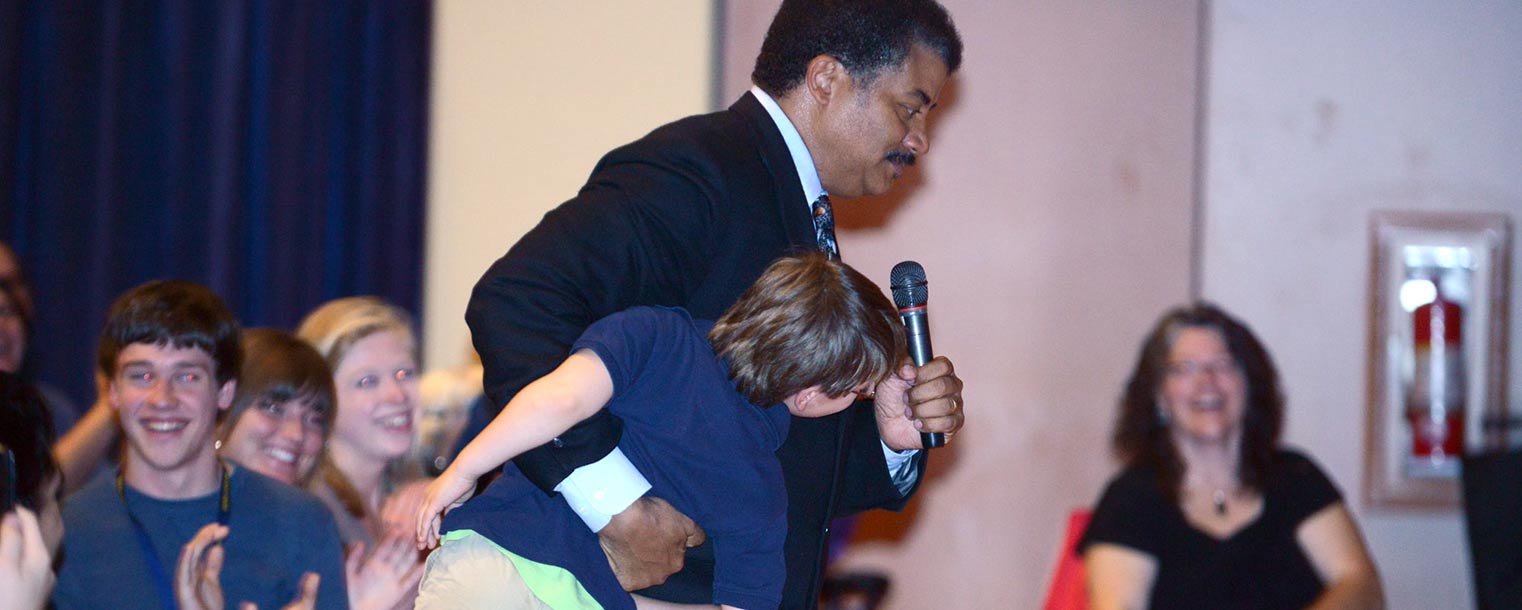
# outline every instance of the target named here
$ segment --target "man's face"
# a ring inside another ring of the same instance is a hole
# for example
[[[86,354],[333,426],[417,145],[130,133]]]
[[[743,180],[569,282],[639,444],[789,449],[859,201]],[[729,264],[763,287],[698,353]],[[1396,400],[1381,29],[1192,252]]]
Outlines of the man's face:
[[[0,285],[11,287],[19,302],[12,304],[23,314],[30,314],[32,304],[30,286],[23,281],[20,265],[14,253],[7,245],[0,243]]]
[[[846,198],[885,193],[915,158],[928,152],[927,114],[934,106],[948,75],[946,65],[934,51],[916,43],[900,67],[884,70],[864,88],[858,79],[847,79],[842,90],[833,95],[825,109],[820,131],[821,149],[814,159],[824,187],[831,195]]]
[[[0,292],[0,371],[15,373],[20,369],[26,346],[26,335],[20,307]]]
[[[205,463],[214,463],[213,435],[218,411],[230,405],[235,382],[230,381],[219,386],[215,377],[215,362],[207,352],[196,347],[178,348],[135,342],[123,349],[117,357],[117,367],[109,385],[109,400],[118,413],[130,448],[129,464],[142,469],[145,476],[175,474]]]

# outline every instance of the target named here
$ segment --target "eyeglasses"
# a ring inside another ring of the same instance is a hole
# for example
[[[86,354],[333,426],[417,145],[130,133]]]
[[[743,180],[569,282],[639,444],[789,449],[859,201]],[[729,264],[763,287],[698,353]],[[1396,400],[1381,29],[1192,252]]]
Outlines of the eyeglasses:
[[[1194,361],[1186,360],[1167,363],[1166,371],[1168,376],[1178,378],[1192,377],[1198,373],[1204,372],[1214,377],[1235,376],[1241,373],[1240,368],[1235,361],[1228,359],[1219,359],[1207,361]]]

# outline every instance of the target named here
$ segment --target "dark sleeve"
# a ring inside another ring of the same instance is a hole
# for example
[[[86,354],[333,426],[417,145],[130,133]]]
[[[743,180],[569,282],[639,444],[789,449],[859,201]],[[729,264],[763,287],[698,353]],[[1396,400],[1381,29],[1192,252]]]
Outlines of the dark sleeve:
[[[1280,483],[1289,522],[1298,524],[1331,504],[1341,501],[1342,497],[1337,488],[1319,467],[1307,457],[1298,453],[1286,451],[1281,453],[1280,472],[1282,479]]]
[[[1091,544],[1104,543],[1125,546],[1155,557],[1160,554],[1161,542],[1167,535],[1168,504],[1166,499],[1152,486],[1152,482],[1138,471],[1128,470],[1109,482],[1094,511],[1090,523],[1077,545],[1078,554],[1084,554]]]
[[[705,274],[707,226],[712,220],[711,194],[697,182],[670,168],[632,162],[601,168],[577,197],[552,211],[487,271],[474,288],[465,316],[484,367],[484,386],[494,414],[528,383],[550,371],[569,355],[569,346],[591,322],[636,304],[680,304],[691,285]],[[576,468],[602,458],[617,445],[622,429],[621,421],[604,410],[559,436],[553,443],[533,450],[513,460],[529,479],[548,493]]]
[[[846,464],[844,474],[844,480],[833,517],[847,516],[872,509],[901,510],[913,496],[924,476],[928,451],[921,450],[912,460],[912,467],[918,471],[909,492],[901,494],[892,480],[885,460],[883,445],[878,431],[874,404],[867,400],[858,400],[843,414],[849,418],[846,442],[844,446]]]
[[[1522,608],[1522,520],[1517,517],[1522,514],[1522,451],[1465,455],[1461,473],[1465,520],[1478,610],[1497,610]]]

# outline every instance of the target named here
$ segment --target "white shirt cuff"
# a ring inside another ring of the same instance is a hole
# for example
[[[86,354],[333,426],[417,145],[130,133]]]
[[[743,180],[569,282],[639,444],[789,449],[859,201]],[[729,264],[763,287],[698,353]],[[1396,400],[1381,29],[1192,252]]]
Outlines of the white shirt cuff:
[[[913,464],[913,458],[920,450],[910,449],[903,452],[898,452],[890,448],[883,442],[882,447],[890,478],[901,495],[907,494],[917,479],[918,471]]]
[[[650,489],[651,485],[626,457],[617,446],[609,454],[596,462],[577,468],[553,489],[563,495],[572,509],[593,532],[597,532],[607,525],[613,516],[621,513]]]

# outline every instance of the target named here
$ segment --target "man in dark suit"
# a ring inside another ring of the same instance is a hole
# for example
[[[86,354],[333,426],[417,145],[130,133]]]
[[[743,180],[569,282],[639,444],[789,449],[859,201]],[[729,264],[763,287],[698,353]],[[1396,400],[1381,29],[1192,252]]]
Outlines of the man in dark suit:
[[[678,120],[604,156],[576,197],[553,210],[489,269],[476,286],[465,315],[485,368],[485,390],[496,408],[564,359],[571,344],[592,321],[635,305],[679,305],[699,318],[717,318],[778,255],[814,248],[837,254],[828,197],[847,198],[883,193],[928,147],[926,116],[961,55],[961,41],[946,11],[932,0],[784,1],[768,32],[752,76],[756,86],[726,111]],[[956,432],[963,423],[960,380],[944,357],[918,368],[907,364],[877,388],[876,402],[862,401],[838,416],[795,420],[780,452],[790,502],[784,608],[813,608],[817,601],[830,518],[873,508],[901,509],[925,470],[919,432]],[[669,601],[704,602],[711,599],[712,555],[698,527],[659,498],[641,496],[648,486],[617,449],[622,422],[604,412],[514,462],[546,493],[561,492],[599,537],[621,582],[632,590],[663,582],[640,593]]]

